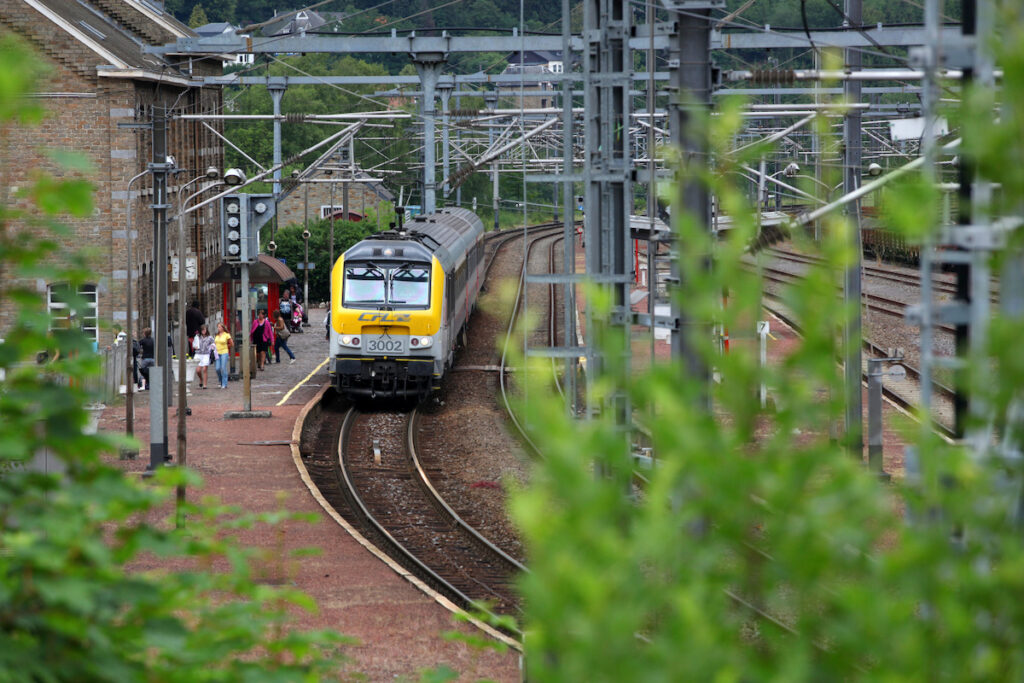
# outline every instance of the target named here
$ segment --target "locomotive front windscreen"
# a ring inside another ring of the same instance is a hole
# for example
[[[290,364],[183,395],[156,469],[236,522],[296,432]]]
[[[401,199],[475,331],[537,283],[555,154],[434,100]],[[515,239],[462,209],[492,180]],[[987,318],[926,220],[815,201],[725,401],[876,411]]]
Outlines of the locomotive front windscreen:
[[[422,264],[403,263],[390,265],[366,264],[355,264],[346,266],[343,293],[345,305],[354,307],[367,306],[390,306],[417,309],[425,309],[430,307],[430,271],[428,265]]]

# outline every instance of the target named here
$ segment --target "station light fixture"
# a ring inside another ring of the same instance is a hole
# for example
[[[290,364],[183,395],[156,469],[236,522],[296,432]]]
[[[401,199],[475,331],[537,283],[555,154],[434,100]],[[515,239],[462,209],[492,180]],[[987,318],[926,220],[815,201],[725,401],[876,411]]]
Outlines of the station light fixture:
[[[230,186],[237,186],[246,182],[246,178],[245,174],[241,169],[235,168],[231,168],[226,171],[224,175],[224,183]]]

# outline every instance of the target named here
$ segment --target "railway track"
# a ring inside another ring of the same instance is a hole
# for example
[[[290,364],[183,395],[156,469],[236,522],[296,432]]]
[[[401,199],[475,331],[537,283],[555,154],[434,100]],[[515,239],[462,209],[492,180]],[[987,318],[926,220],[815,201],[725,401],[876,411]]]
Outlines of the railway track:
[[[362,525],[368,525],[385,538],[392,555],[411,571],[424,574],[443,592],[465,607],[485,602],[493,613],[516,616],[520,611],[520,603],[514,587],[515,576],[527,568],[492,543],[455,513],[430,482],[417,454],[417,430],[421,415],[416,409],[408,413],[366,412],[351,407],[344,419],[339,446],[339,470],[349,495],[354,501]]]
[[[437,471],[428,473],[417,452],[418,430],[424,417],[417,409],[410,412],[387,410],[365,412],[328,390],[322,398],[317,419],[311,421],[302,439],[302,458],[311,480],[327,503],[353,527],[393,561],[463,609],[483,608],[495,615],[519,616],[520,602],[514,586],[515,577],[527,568],[488,540],[461,517],[439,496],[430,476],[444,476]],[[522,635],[513,629],[504,632],[516,641]]]
[[[884,314],[901,320],[905,320],[908,304],[892,298],[869,293],[862,292],[863,305],[867,310]],[[779,284],[789,285],[798,282],[802,277],[798,274],[768,266],[764,266],[759,269],[765,280]],[[947,324],[937,324],[932,328],[940,332],[951,335],[955,334],[955,328]]]
[[[541,450],[529,435],[528,431],[516,415],[512,402],[513,389],[510,382],[512,371],[509,365],[510,350],[516,326],[525,306],[527,287],[527,276],[531,256],[538,245],[546,243],[550,246],[545,267],[550,271],[554,264],[555,245],[563,239],[560,231],[554,233],[546,231],[535,233],[525,249],[525,256],[518,280],[513,309],[510,314],[499,364],[499,384],[501,400],[512,423],[531,452],[539,457]],[[555,310],[557,305],[555,284],[543,285],[546,301],[543,308],[547,316],[548,324],[545,331],[546,335],[545,343],[549,345],[558,333]],[[552,370],[558,388],[556,367],[553,361]]]
[[[916,349],[908,348],[909,356],[901,362],[907,372],[907,378],[902,381],[887,381],[885,391],[889,399],[908,410],[916,410],[920,404],[921,372],[914,364]],[[954,390],[933,376],[931,380],[931,416],[934,429],[947,436],[953,437]],[[883,287],[890,283],[897,284],[896,292],[906,291],[911,298],[920,288],[919,275],[895,271],[889,268],[864,265],[865,282],[876,281]],[[905,325],[907,302],[864,291],[864,308],[870,312],[878,312],[895,320],[883,328],[891,329]],[[822,260],[816,257],[792,252],[774,247],[770,252],[772,256],[784,262],[797,263],[801,267],[808,267],[820,264]],[[801,278],[801,273],[770,267],[764,271],[765,280],[787,285]],[[935,292],[942,294],[955,294],[955,287],[948,277],[936,272],[931,281]],[[862,343],[865,352],[869,357],[882,358],[891,356],[891,350],[866,339]],[[937,340],[944,340],[947,347],[951,346],[955,331],[952,325],[940,324],[933,327],[938,335]],[[994,291],[993,300],[998,297]]]
[[[889,282],[915,288],[920,288],[920,277],[919,273],[902,272],[889,267],[874,265],[865,262],[862,266],[862,272],[867,276],[875,280]],[[793,252],[777,247],[773,247],[764,251],[773,257],[781,260],[804,265],[820,265],[824,261],[819,257]],[[931,286],[934,293],[947,295],[953,298],[957,293],[956,285],[950,276],[934,272],[931,279]],[[994,304],[998,304],[998,281],[993,280],[990,301]]]

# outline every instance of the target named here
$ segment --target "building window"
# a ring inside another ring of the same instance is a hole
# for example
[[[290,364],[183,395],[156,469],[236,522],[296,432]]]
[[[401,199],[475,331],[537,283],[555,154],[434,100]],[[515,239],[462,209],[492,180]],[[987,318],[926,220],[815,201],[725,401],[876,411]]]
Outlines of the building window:
[[[74,317],[69,309],[68,302],[70,289],[68,283],[60,283],[49,286],[47,290],[47,302],[48,310],[51,316],[51,329],[71,329],[77,326],[87,337],[96,343],[99,342],[97,289],[95,284],[86,284],[79,287],[77,294],[85,300],[85,309]]]

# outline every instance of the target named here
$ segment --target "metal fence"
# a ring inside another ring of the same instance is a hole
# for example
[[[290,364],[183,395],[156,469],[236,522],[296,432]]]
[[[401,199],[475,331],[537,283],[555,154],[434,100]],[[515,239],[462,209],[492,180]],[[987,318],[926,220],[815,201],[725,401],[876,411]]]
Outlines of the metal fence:
[[[101,372],[98,377],[90,378],[86,385],[97,401],[105,403],[111,403],[122,393],[127,383],[131,378],[126,368],[126,339],[119,339],[114,344],[97,350],[101,360]]]

